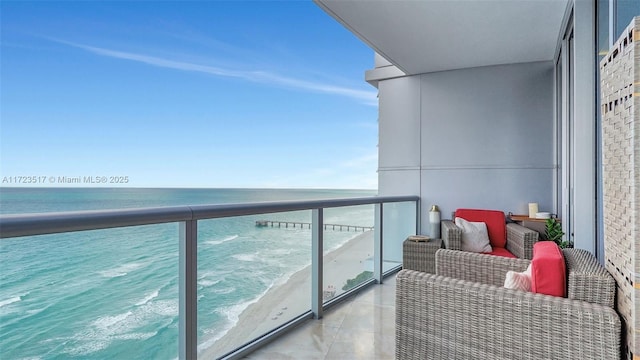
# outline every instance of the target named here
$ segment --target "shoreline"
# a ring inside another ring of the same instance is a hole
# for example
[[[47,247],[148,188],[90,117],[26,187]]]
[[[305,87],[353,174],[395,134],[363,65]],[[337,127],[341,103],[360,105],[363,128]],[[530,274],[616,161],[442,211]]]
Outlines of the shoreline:
[[[255,302],[249,305],[239,316],[237,323],[211,345],[199,351],[199,356],[206,358],[216,358],[234,349],[250,340],[262,335],[309,310],[311,301],[311,264],[294,273],[285,281],[270,288]],[[373,231],[368,231],[355,236],[339,247],[324,255],[324,274],[323,289],[327,290],[332,285],[336,296],[344,292],[342,288],[348,279],[352,279],[367,269],[366,260],[373,255]],[[204,343],[211,340],[207,339]]]

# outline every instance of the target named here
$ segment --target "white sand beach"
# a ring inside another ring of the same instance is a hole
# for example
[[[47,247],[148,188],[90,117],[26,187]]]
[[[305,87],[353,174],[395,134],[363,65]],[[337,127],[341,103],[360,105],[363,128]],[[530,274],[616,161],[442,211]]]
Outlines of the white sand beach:
[[[204,358],[216,358],[250,340],[263,334],[310,309],[311,305],[311,268],[307,267],[293,274],[285,283],[275,286],[268,290],[260,300],[250,305],[242,312],[236,325],[210,347],[199,354]],[[324,255],[324,281],[323,288],[327,289],[331,286],[335,288],[337,296],[343,292],[342,287],[346,284],[346,280],[354,278],[359,274],[368,269],[366,260],[373,255],[373,231],[368,231],[353,238],[339,248]]]

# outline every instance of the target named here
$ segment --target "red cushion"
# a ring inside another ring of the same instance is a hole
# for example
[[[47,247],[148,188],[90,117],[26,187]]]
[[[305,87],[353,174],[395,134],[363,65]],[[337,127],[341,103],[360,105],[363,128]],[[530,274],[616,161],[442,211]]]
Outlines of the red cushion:
[[[540,241],[534,244],[533,251],[533,258],[531,262],[532,275],[532,292],[562,297],[566,297],[566,267],[563,254],[557,244],[552,241]]]
[[[505,248],[503,248],[493,247],[493,251],[489,253],[484,253],[487,254],[499,256],[511,258],[517,258],[517,257]]]
[[[506,248],[506,222],[504,213],[502,211],[490,210],[466,209],[457,209],[455,213],[455,217],[460,217],[468,221],[475,222],[482,222],[486,223],[491,247]]]

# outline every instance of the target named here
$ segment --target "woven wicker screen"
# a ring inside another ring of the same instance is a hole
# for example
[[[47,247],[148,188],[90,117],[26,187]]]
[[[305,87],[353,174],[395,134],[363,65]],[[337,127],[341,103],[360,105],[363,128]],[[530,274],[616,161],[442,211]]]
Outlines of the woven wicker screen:
[[[605,265],[617,282],[617,308],[624,320],[626,328],[626,342],[631,356],[640,354],[640,312],[640,217],[640,17],[636,17],[600,63],[601,91],[603,174]]]

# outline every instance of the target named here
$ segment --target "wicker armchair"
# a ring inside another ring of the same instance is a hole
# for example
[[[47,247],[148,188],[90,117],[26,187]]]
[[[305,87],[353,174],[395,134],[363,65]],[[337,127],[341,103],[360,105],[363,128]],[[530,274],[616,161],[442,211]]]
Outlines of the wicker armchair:
[[[397,276],[396,305],[396,359],[621,359],[621,321],[614,308],[615,281],[591,254],[583,250],[567,249],[563,251],[568,270],[568,298],[563,298],[502,288],[507,270],[522,271],[530,264],[528,260],[441,249],[436,252],[436,275],[403,269]]]
[[[506,230],[506,249],[518,258],[525,259],[532,259],[532,254],[533,244],[539,240],[539,234],[535,231],[514,223],[509,223],[502,229],[503,235]],[[462,230],[451,220],[443,220],[441,223],[441,236],[446,248],[453,250],[461,250],[462,236]],[[484,211],[488,213],[500,213],[504,220],[504,213],[491,210],[458,209],[456,212],[457,217],[459,212],[477,212]],[[483,221],[480,219],[466,219],[472,221]]]

